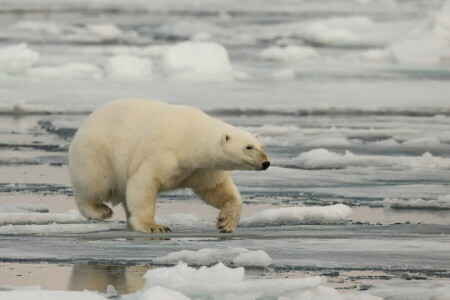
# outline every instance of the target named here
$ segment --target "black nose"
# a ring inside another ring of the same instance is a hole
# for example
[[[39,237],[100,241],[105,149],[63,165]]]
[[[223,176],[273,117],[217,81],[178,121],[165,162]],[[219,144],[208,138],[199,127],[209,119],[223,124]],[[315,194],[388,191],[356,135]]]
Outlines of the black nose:
[[[262,169],[265,170],[269,168],[270,164],[270,162],[268,161],[264,162],[262,164]]]

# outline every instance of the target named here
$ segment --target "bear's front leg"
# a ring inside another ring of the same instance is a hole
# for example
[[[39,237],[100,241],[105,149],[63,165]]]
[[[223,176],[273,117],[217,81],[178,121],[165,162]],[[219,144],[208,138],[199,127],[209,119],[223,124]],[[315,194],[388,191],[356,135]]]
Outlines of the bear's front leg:
[[[217,227],[221,233],[230,233],[235,229],[240,219],[242,206],[242,201],[238,190],[232,181],[230,176],[227,175],[224,181],[212,188],[206,189],[195,189],[196,194],[207,203],[221,210],[218,216]]]
[[[127,221],[127,230],[131,229],[137,231],[149,233],[166,233],[172,231],[166,226],[157,224],[154,219],[158,187],[156,180],[150,179],[142,169],[131,177],[127,185],[126,196],[126,208],[128,209],[129,217]]]

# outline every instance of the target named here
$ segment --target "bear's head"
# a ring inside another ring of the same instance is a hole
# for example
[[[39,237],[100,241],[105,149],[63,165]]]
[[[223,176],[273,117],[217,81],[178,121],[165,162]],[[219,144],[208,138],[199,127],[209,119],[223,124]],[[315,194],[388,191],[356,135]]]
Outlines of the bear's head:
[[[263,146],[258,140],[259,135],[235,128],[237,129],[232,130],[223,134],[220,142],[223,155],[223,169],[232,170],[266,170],[270,165],[269,159],[263,150]]]

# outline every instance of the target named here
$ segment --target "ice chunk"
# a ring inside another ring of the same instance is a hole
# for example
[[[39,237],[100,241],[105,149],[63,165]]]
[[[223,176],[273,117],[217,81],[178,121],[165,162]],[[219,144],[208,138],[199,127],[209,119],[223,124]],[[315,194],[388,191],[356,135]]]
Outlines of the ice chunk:
[[[79,292],[77,291],[61,291],[39,290],[35,290],[31,291],[27,290],[17,290],[13,291],[0,291],[0,299],[5,300],[35,300],[39,299],[52,300],[62,300],[60,299],[69,300],[77,300],[81,299],[86,300],[106,300],[107,298],[97,293],[88,291]]]
[[[28,69],[39,60],[39,53],[30,49],[25,42],[21,44],[19,44],[0,48],[0,76],[3,75],[11,76],[22,75],[27,72]]]
[[[45,206],[41,204],[27,203],[13,203],[9,204],[0,204],[0,215],[1,217],[1,213],[23,213],[32,212],[47,213],[50,211]]]
[[[304,60],[308,59],[317,58],[319,55],[313,48],[309,47],[303,47],[292,45],[284,47],[277,47],[275,46],[267,48],[260,52],[259,56],[263,59],[269,60],[284,61],[291,61]]]
[[[326,149],[320,148],[301,153],[300,155],[292,159],[288,164],[290,163],[302,168],[309,169],[337,169],[351,167],[374,167],[400,169],[433,169],[450,170],[450,159],[434,156],[427,152],[420,156],[392,156],[370,155],[356,155],[349,151],[347,151],[343,154],[330,151]]]
[[[389,198],[385,198],[383,202],[384,205],[393,208],[419,209],[450,209],[450,194],[448,195],[442,195],[435,199],[427,199],[417,198],[411,199]]]
[[[71,63],[57,66],[44,66],[40,67],[32,68],[27,72],[29,76],[41,79],[55,79],[78,78],[85,78],[98,79],[103,77],[103,72],[100,68],[96,66],[91,64],[81,63]]]
[[[36,224],[45,224],[58,223],[62,224],[67,223],[84,223],[89,221],[84,217],[77,211],[71,211],[68,213],[11,213],[13,214],[5,213],[0,213],[0,225],[13,225]]]
[[[121,78],[127,78],[132,79],[149,77],[152,73],[152,69],[153,65],[151,60],[146,58],[142,58],[130,55],[117,55],[110,58],[107,63],[107,68],[109,72],[112,77]]]
[[[238,225],[242,227],[259,227],[274,226],[291,225],[314,224],[343,224],[352,212],[351,208],[342,204],[336,204],[336,205],[317,207],[291,207],[271,209],[264,210],[250,217],[242,219]]]
[[[229,79],[232,73],[232,69],[227,52],[224,46],[213,42],[183,42],[170,47],[163,56],[163,66],[167,75],[185,79]]]
[[[243,266],[266,267],[272,263],[272,260],[266,252],[261,250],[251,251],[245,248],[238,248],[228,247],[221,249],[211,249],[207,248],[196,251],[184,250],[171,253],[165,256],[156,258],[153,261],[157,263],[176,263],[180,261],[190,264],[203,265],[210,265],[214,263],[221,262],[228,265],[233,264],[239,266]]]
[[[137,295],[145,295],[146,291],[155,287],[161,287],[168,290],[156,290],[166,293],[170,290],[176,291],[192,299],[214,299],[218,300],[233,299],[239,300],[258,299],[322,299],[349,300],[354,299],[381,300],[377,297],[369,298],[368,293],[362,293],[360,298],[355,297],[350,293],[348,299],[345,294],[339,294],[334,288],[322,286],[327,280],[323,277],[275,279],[244,280],[244,269],[241,267],[235,269],[227,267],[221,263],[210,267],[201,267],[197,269],[190,267],[187,264],[181,263],[173,267],[167,268],[158,268],[150,270],[145,274],[146,283],[145,287],[139,292],[133,295],[128,295],[123,298],[126,300],[132,300],[136,299]]]

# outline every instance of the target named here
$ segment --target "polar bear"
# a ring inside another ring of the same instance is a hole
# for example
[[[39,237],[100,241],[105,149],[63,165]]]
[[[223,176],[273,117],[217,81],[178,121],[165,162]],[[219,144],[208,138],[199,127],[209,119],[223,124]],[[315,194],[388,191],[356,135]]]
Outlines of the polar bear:
[[[257,136],[209,116],[200,110],[189,106],[173,105],[158,101],[135,99],[123,99],[108,103],[95,110],[85,121],[75,135],[69,150],[69,173],[77,206],[82,214],[91,220],[103,220],[111,217],[113,213],[107,203],[114,205],[122,204],[126,214],[128,230],[152,233],[160,233],[171,232],[168,227],[156,223],[154,219],[157,193],[182,188],[190,188],[205,202],[219,209],[217,226],[221,233],[233,232],[240,218],[242,202],[240,195],[229,174],[228,170],[266,170],[270,163]]]

